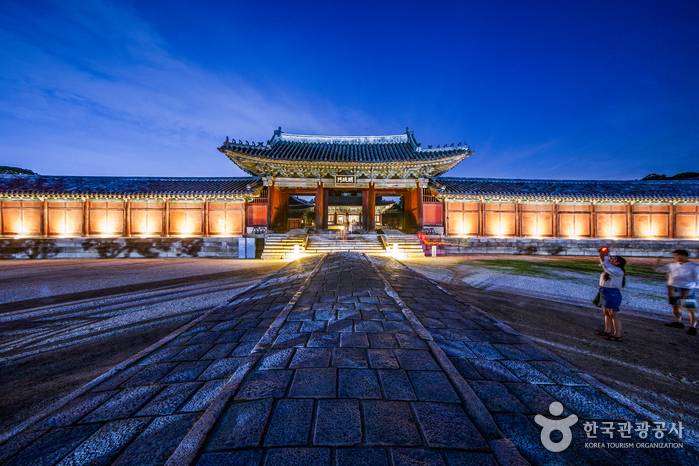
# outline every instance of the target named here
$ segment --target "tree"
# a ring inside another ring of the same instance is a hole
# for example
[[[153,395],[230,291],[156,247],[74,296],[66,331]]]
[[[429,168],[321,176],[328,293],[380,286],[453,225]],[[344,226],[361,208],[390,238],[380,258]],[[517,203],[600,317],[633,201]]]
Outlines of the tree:
[[[31,170],[17,167],[5,166],[0,166],[0,174],[21,175],[35,175],[38,174]]]

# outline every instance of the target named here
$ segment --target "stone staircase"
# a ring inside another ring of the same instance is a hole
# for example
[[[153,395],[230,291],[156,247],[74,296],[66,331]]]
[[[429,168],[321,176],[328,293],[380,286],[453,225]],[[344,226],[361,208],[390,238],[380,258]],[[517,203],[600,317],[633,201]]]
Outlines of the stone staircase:
[[[425,257],[422,243],[416,235],[400,234],[386,234],[384,238],[387,250],[392,250],[394,244],[397,244],[399,253],[405,257],[412,258]]]
[[[354,235],[348,235],[346,239],[342,239],[335,234],[328,234],[326,235],[310,235],[305,253],[313,254],[322,254],[334,252],[345,252],[349,251],[370,254],[384,254],[385,250],[377,234]]]
[[[265,236],[265,243],[261,258],[264,259],[280,260],[285,258],[294,251],[294,246],[297,245],[302,252],[304,248],[305,234],[283,234],[270,233]]]

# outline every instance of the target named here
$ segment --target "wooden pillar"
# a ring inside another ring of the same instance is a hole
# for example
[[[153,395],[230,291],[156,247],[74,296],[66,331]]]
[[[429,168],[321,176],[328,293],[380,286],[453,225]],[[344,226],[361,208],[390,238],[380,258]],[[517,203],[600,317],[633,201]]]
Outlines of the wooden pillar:
[[[203,221],[204,222],[203,229],[203,233],[205,237],[209,237],[209,201],[207,198],[204,202]],[[227,209],[224,208],[224,221],[227,222]]]
[[[590,238],[597,238],[596,223],[597,225],[596,218],[595,205],[592,202],[590,205]]]
[[[322,191],[323,192],[322,197],[322,218],[321,229],[326,230],[328,227],[328,217],[329,195],[329,191],[327,188],[323,188]]]
[[[669,221],[668,230],[668,237],[671,238],[675,238],[675,204],[670,204],[669,206],[668,223]]]
[[[248,210],[248,200],[244,201],[242,205],[243,207],[243,217],[242,221],[243,229],[243,236],[247,235],[248,221],[248,214],[247,216]]]
[[[415,204],[416,212],[416,218],[417,228],[418,232],[422,231],[424,226],[423,221],[424,216],[423,215],[423,189],[420,185],[419,181],[417,181],[416,194],[415,193],[416,199],[416,206]]]
[[[90,199],[83,199],[83,221],[82,236],[89,236],[90,230],[89,231],[90,215],[90,209],[89,211],[90,204]],[[106,215],[108,215],[109,210],[107,209]]]
[[[368,231],[368,190],[361,190],[362,204],[362,209],[360,218],[361,224],[364,230]]]
[[[163,224],[163,236],[168,237],[170,234],[170,214],[170,200],[166,198],[165,203],[164,215]]]
[[[48,213],[48,203],[47,199],[44,199],[42,205],[42,223],[41,232],[43,237],[48,237],[49,230]],[[22,217],[23,215],[23,206],[22,209]]]
[[[132,236],[131,219],[131,199],[125,199],[124,204],[125,213],[124,214],[124,220],[125,224],[124,227],[124,234],[128,237]]]
[[[486,232],[485,223],[485,203],[483,199],[480,199],[478,206],[478,236],[485,236],[485,230]]]
[[[635,233],[634,222],[634,213],[633,204],[629,204],[629,237],[633,238],[637,235]]]
[[[625,205],[625,209],[626,227],[627,237],[631,238],[633,237],[632,230],[632,208],[631,204],[627,204]]]
[[[552,206],[552,237],[555,238],[559,236],[559,211],[558,206],[560,205],[556,202],[554,202]]]
[[[373,182],[370,182],[368,191],[367,195],[368,197],[367,230],[372,233],[375,229],[375,216],[376,218],[375,209],[376,202],[375,190],[375,186]]]
[[[315,227],[317,231],[323,229],[324,217],[324,212],[323,208],[324,200],[324,194],[323,182],[318,182],[316,189],[315,200],[314,212],[315,218]]]
[[[521,205],[519,201],[515,201],[515,237],[519,237],[521,236],[522,228],[521,209]]]
[[[287,189],[279,189],[278,192],[279,197],[277,217],[278,217],[278,222],[282,231],[288,231],[288,215],[289,193]]]

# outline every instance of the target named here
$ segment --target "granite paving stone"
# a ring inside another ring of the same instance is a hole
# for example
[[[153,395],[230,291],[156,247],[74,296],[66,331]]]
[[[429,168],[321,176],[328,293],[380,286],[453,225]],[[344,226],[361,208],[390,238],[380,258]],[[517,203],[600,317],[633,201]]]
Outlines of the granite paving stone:
[[[264,450],[260,449],[248,449],[246,450],[236,450],[225,452],[211,452],[202,454],[197,462],[197,466],[219,466],[242,465],[259,465],[263,459]]]
[[[298,348],[293,357],[289,366],[291,368],[299,368],[304,367],[308,368],[329,367],[332,354],[331,348]]]
[[[335,455],[336,455],[335,466],[389,466],[389,461],[386,450],[382,448],[353,448],[337,448]]]
[[[59,461],[78,445],[96,431],[100,426],[96,424],[90,424],[90,425],[63,427],[51,430],[40,437],[34,442],[25,448],[19,451],[7,464],[12,465],[54,465]]]
[[[447,376],[442,371],[407,371],[418,400],[427,401],[460,402],[460,398],[454,390]]]
[[[313,441],[315,445],[339,446],[346,445],[356,445],[362,440],[361,418],[359,404],[359,400],[347,399],[330,399],[328,400],[319,400],[317,409]]]
[[[211,360],[204,360],[200,361],[189,361],[180,363],[168,374],[162,378],[162,382],[167,383],[188,382],[195,381],[206,368],[211,364]]]
[[[334,368],[300,368],[295,371],[291,387],[289,391],[289,396],[294,397],[310,397],[319,398],[323,397],[328,398],[335,397],[336,393],[336,386],[337,370]]]
[[[219,393],[225,382],[224,380],[214,380],[205,383],[191,398],[180,410],[183,412],[191,412],[200,411],[206,408],[211,401]]]
[[[396,369],[400,367],[400,366],[392,350],[370,349],[367,352],[370,364],[371,367],[377,369]]]
[[[165,463],[197,418],[194,414],[175,415],[156,417],[137,438],[135,438],[113,463],[117,465],[128,465],[132,464],[147,465],[156,465]]]
[[[418,431],[417,426],[408,402],[396,401],[364,400],[362,404],[364,416],[366,443],[370,445],[389,445],[410,446],[422,444],[422,439]]]
[[[335,348],[333,354],[333,361],[332,363],[333,367],[342,368],[368,368],[367,350],[360,348]]]
[[[413,406],[421,429],[430,447],[474,449],[487,448],[486,442],[463,409],[459,404],[451,403],[414,402]]]
[[[431,466],[437,466],[446,465],[446,464],[441,454],[437,451],[418,448],[392,448],[391,451],[392,462],[394,466],[414,466],[418,465]]]
[[[66,426],[76,422],[81,418],[118,392],[114,389],[113,391],[93,392],[89,392],[77,398],[45,419],[41,423],[41,427],[57,427]]]
[[[414,350],[396,349],[394,353],[399,362],[401,368],[408,370],[439,370],[440,368],[428,350]]]
[[[124,419],[111,422],[104,425],[91,436],[83,442],[67,456],[57,464],[62,466],[91,464],[93,465],[110,464],[115,455],[137,435],[143,430],[148,423],[149,418],[135,418],[131,419]]]
[[[527,412],[527,410],[517,398],[510,393],[504,384],[498,382],[488,381],[473,381],[469,383],[471,387],[491,412],[508,412],[512,413],[521,412]]]
[[[120,392],[109,399],[89,414],[83,418],[81,422],[93,422],[104,421],[127,417],[135,412],[162,388],[159,386],[144,386],[124,389]]]
[[[281,399],[276,403],[265,438],[264,446],[283,446],[304,445],[308,442],[313,418],[314,401],[310,399]]]
[[[254,399],[276,397],[276,398],[283,397],[286,392],[287,387],[292,376],[292,371],[288,370],[274,369],[276,370],[259,370],[254,372],[244,381],[242,386],[236,395],[236,399]]]
[[[340,346],[344,348],[369,348],[369,341],[366,333],[360,332],[344,332],[340,334]]]
[[[331,464],[331,451],[327,448],[272,448],[267,453],[264,464],[271,466],[326,466]]]
[[[223,414],[217,427],[211,434],[206,449],[208,451],[225,450],[238,448],[257,447],[261,442],[267,419],[272,411],[273,399],[263,399],[251,401],[242,401],[231,404]]]
[[[230,377],[244,360],[244,358],[229,358],[221,357],[212,362],[201,374],[197,379],[207,381],[217,379],[224,379]]]
[[[390,400],[416,400],[417,398],[407,374],[404,370],[377,370],[385,399]]]
[[[381,391],[376,371],[372,369],[355,369],[343,368],[339,370],[339,382],[338,393],[339,397],[367,399],[378,399],[382,398]]]
[[[196,382],[187,382],[168,385],[140,409],[136,414],[140,416],[163,416],[172,414],[196,391],[202,386],[202,383]]]

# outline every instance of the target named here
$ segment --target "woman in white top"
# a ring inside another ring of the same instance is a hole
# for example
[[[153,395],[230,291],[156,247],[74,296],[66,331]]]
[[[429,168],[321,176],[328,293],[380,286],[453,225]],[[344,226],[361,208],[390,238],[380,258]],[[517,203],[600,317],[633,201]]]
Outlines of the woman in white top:
[[[602,247],[600,250],[600,260],[603,270],[600,276],[599,282],[600,306],[603,310],[604,316],[604,331],[597,333],[612,341],[622,341],[622,327],[619,315],[620,307],[622,299],[621,288],[625,286],[625,267],[626,263],[625,259],[620,256],[610,256],[608,247]]]

